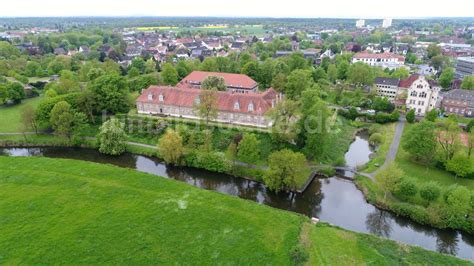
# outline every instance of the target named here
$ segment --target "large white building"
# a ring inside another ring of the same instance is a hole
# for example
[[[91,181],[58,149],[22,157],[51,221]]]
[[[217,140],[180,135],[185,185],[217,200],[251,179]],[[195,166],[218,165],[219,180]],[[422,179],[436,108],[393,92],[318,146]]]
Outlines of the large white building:
[[[370,53],[366,51],[355,54],[352,59],[352,63],[362,62],[370,65],[385,68],[392,69],[396,69],[404,66],[405,61],[405,57],[401,55],[395,54],[389,52],[381,53]]]
[[[406,106],[408,110],[414,109],[417,116],[424,116],[428,112],[437,107],[438,99],[440,88],[435,81],[427,79],[423,76],[414,75],[404,81],[405,82],[399,86],[407,87],[407,93]]]
[[[359,28],[363,28],[365,25],[365,21],[364,19],[360,19],[356,21],[356,27]]]
[[[388,28],[392,26],[392,19],[390,18],[385,18],[382,23],[382,27],[384,28]]]

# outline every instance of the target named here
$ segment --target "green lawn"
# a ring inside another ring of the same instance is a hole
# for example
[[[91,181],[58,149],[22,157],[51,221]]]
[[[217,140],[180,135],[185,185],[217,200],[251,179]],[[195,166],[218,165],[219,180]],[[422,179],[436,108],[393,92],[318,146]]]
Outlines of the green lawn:
[[[23,100],[21,104],[10,106],[0,106],[0,133],[22,132],[21,113],[23,109],[27,106],[37,107],[40,102],[41,97],[36,97],[29,99]]]
[[[357,234],[322,224],[316,226],[310,225],[305,217],[214,192],[199,189],[180,182],[113,166],[71,160],[30,157],[17,158],[0,156],[0,194],[3,198],[0,202],[0,264],[187,264],[292,265],[292,248],[300,244],[310,254],[310,264],[364,264],[371,262],[378,264],[462,264],[460,259],[361,234]]]
[[[383,137],[382,142],[379,146],[375,154],[368,163],[364,166],[363,171],[368,173],[372,173],[377,169],[384,164],[386,156],[389,150],[392,143],[395,131],[396,123],[392,123],[388,124],[381,125],[381,133]]]

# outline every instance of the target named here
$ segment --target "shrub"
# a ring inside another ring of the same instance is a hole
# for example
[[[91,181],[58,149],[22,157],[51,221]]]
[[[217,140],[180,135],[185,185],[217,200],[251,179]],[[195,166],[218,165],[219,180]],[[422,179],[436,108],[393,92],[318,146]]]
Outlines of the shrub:
[[[225,159],[225,154],[218,152],[194,152],[186,156],[186,165],[192,167],[205,169],[210,171],[222,173],[229,173],[232,167],[230,163]]]
[[[415,121],[415,111],[416,110],[412,109],[408,112],[407,111],[406,118],[407,122],[412,123]]]
[[[290,254],[292,261],[294,265],[304,265],[307,260],[309,259],[309,255],[305,248],[304,247],[300,245],[296,245],[291,249]]]
[[[430,182],[423,185],[420,190],[420,197],[428,201],[434,201],[439,197],[441,192],[438,184],[434,182]]]
[[[382,143],[383,137],[381,133],[375,133],[371,135],[369,139],[369,143],[374,146],[376,146]]]
[[[408,217],[422,224],[429,224],[430,222],[430,216],[424,207],[419,206],[410,204],[408,203],[395,203],[391,204],[391,209],[396,213],[402,216]]]
[[[375,133],[380,133],[381,131],[382,126],[379,124],[372,124],[368,129],[369,134],[371,135]]]
[[[403,178],[398,187],[398,189],[397,193],[399,196],[406,197],[411,197],[415,196],[418,190],[415,183],[410,179],[406,178]]]

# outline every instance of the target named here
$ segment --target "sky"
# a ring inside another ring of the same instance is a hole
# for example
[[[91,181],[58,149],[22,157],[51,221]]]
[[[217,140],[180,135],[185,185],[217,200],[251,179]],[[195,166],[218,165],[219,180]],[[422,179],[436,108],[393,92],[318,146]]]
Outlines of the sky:
[[[206,16],[229,17],[281,17],[314,18],[323,17],[346,18],[411,18],[434,17],[474,17],[474,0],[451,0],[447,1],[435,0],[331,0],[324,1],[316,0],[193,0],[75,0],[0,0],[0,17],[85,16]]]

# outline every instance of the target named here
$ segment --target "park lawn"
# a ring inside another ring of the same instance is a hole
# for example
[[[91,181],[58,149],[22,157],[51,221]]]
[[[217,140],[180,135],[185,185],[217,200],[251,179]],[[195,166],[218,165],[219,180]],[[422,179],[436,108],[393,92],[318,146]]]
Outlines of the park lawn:
[[[396,123],[388,123],[390,124],[385,124],[381,126],[382,141],[374,155],[368,163],[363,167],[363,171],[368,173],[372,173],[384,164],[386,156],[389,150],[392,143],[395,131]]]
[[[465,178],[457,178],[452,174],[448,172],[441,169],[436,168],[432,166],[427,166],[421,165],[416,163],[411,160],[409,155],[403,148],[404,140],[404,136],[402,137],[400,145],[395,161],[399,167],[403,170],[406,175],[407,176],[412,178],[419,184],[431,181],[436,181],[445,188],[456,183],[460,185],[464,186],[471,190],[474,190],[474,180]],[[411,125],[407,124],[404,130],[403,135],[408,134],[407,133]],[[474,156],[472,159],[474,160]]]
[[[370,262],[377,264],[443,264],[460,265],[469,263],[453,257],[400,244],[373,236],[350,232],[324,224],[310,225],[306,217],[215,192],[202,190],[180,182],[113,166],[80,161],[34,157],[0,157],[0,195],[0,216],[2,223],[0,230],[0,264],[187,264],[292,265],[291,250],[301,245],[310,258],[309,264],[366,264]]]
[[[237,264],[290,264],[289,250],[298,243],[299,229],[304,217],[214,192],[205,191],[180,182],[116,167],[78,161],[41,158],[18,158],[0,157],[0,179],[2,226],[0,230],[0,264],[90,264],[94,263],[121,264],[170,264],[178,261],[184,264],[213,264],[225,262]]]
[[[21,113],[24,108],[28,106],[32,106],[33,108],[37,107],[41,100],[41,97],[37,97],[24,100],[19,104],[11,106],[0,106],[0,133],[22,132]],[[33,129],[28,129],[29,132]]]

